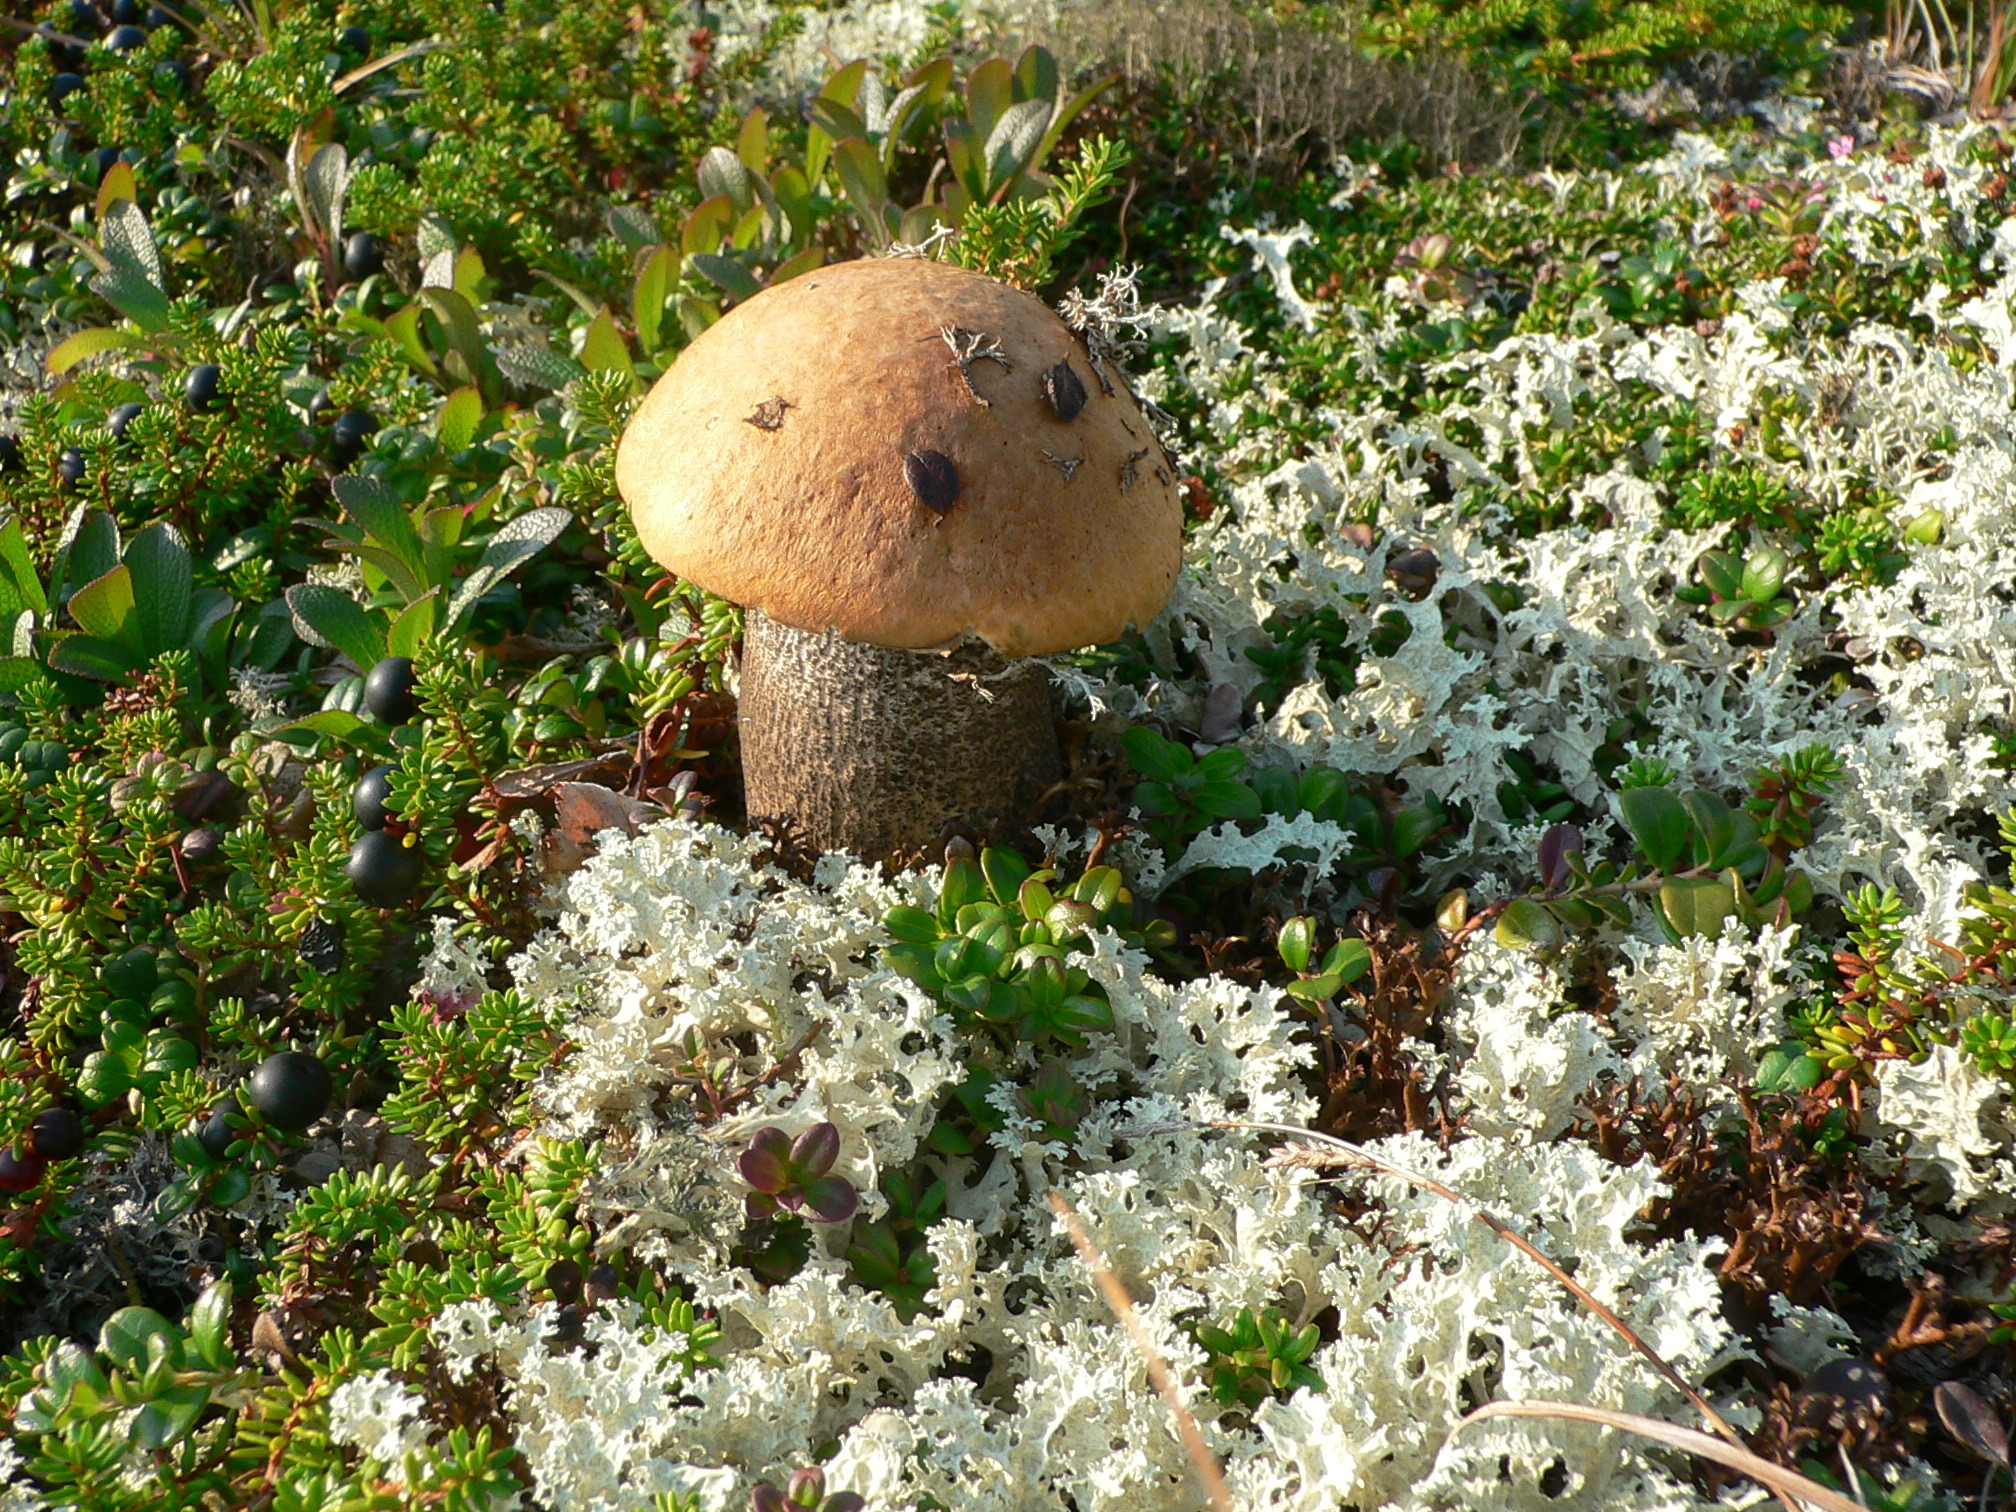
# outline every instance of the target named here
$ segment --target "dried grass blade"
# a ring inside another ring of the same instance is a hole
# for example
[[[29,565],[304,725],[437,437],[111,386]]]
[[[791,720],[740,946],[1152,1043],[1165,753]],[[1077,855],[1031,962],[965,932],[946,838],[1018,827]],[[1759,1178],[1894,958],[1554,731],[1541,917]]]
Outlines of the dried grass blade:
[[[1733,1447],[1708,1434],[1634,1414],[1571,1403],[1527,1401],[1492,1401],[1469,1413],[1452,1429],[1451,1438],[1469,1424],[1492,1417],[1553,1418],[1589,1422],[1645,1437],[1711,1461],[1766,1486],[1789,1505],[1803,1504],[1829,1512],[1865,1512],[1861,1504],[1800,1474],[1738,1447]]]
[[[1142,1328],[1126,1290],[1122,1287],[1064,1196],[1054,1189],[1048,1193],[1049,1202],[1064,1223],[1079,1254],[1090,1269],[1104,1297],[1146,1365],[1150,1377],[1168,1405],[1200,1480],[1204,1483],[1216,1512],[1237,1512],[1231,1494],[1170,1369]]]

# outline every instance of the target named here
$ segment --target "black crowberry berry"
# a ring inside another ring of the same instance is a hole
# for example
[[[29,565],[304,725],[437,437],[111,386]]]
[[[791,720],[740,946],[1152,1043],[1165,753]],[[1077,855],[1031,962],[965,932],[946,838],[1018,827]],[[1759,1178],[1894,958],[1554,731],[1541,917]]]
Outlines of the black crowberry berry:
[[[107,429],[115,439],[122,438],[130,421],[142,413],[144,406],[136,401],[116,406],[107,416]]]
[[[59,455],[57,463],[57,472],[62,486],[67,489],[75,486],[84,479],[86,468],[85,458],[77,448],[65,448]]]
[[[30,1128],[29,1143],[31,1153],[46,1160],[68,1159],[80,1153],[86,1143],[86,1133],[79,1115],[67,1107],[48,1108],[36,1118]]]
[[[348,25],[339,30],[336,41],[338,51],[361,58],[368,57],[371,50],[371,37],[362,27],[355,25]]]
[[[364,707],[375,718],[386,725],[400,725],[411,719],[416,710],[414,666],[411,658],[393,656],[381,659],[369,671],[365,680],[362,698]]]
[[[139,25],[143,23],[147,8],[141,4],[139,0],[115,0],[110,10],[113,21],[122,25]]]
[[[216,1107],[198,1132],[198,1140],[204,1150],[213,1160],[221,1160],[225,1158],[229,1146],[238,1136],[226,1118],[230,1103],[225,1103]]]
[[[106,45],[116,51],[128,51],[144,46],[147,34],[141,27],[134,25],[122,25],[115,28],[106,38]]]
[[[54,75],[48,87],[49,102],[53,106],[60,106],[68,96],[84,87],[84,79],[77,73],[65,71]]]
[[[410,899],[419,886],[423,869],[422,858],[418,850],[380,830],[364,834],[353,845],[344,869],[359,898],[370,905],[387,908],[394,907]]]
[[[221,378],[221,371],[217,364],[205,363],[192,368],[185,379],[183,395],[185,403],[190,410],[200,412],[207,410],[217,397]]]
[[[18,437],[10,435],[0,435],[0,474],[7,474],[20,470],[22,463],[22,454]]]
[[[329,1106],[334,1085],[330,1073],[316,1057],[305,1052],[287,1050],[268,1057],[253,1073],[249,1082],[248,1102],[271,1125],[291,1132],[305,1129],[322,1116]]]
[[[343,261],[346,274],[352,279],[360,281],[382,270],[383,259],[375,237],[364,231],[356,231],[346,238],[343,250]]]
[[[365,440],[378,431],[378,421],[368,410],[350,409],[340,413],[332,424],[331,437],[331,458],[338,467],[345,467],[363,453]]]
[[[33,1188],[41,1181],[47,1162],[43,1157],[27,1149],[0,1150],[0,1191],[15,1194],[25,1193]]]
[[[353,815],[360,827],[368,831],[383,830],[388,818],[386,805],[390,795],[389,777],[394,768],[388,763],[374,766],[365,772],[353,787],[352,798]]]

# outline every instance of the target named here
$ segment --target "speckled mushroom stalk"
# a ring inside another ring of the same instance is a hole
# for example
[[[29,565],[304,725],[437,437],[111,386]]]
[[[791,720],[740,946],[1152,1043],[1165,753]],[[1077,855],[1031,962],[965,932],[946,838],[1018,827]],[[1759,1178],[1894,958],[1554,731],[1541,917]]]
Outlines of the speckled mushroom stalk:
[[[953,823],[987,836],[1015,827],[1061,775],[1061,758],[1042,664],[1010,660],[976,639],[947,654],[893,649],[785,627],[752,609],[746,616],[741,671],[739,722],[748,813],[752,822],[772,821],[815,847],[907,864],[939,852]]]
[[[874,259],[817,270],[753,296],[695,339],[647,396],[618,447],[617,480],[644,546],[668,569],[748,608],[739,714],[748,811],[812,847],[903,865],[935,854],[950,823],[996,834],[1021,822],[1061,769],[1041,655],[1107,641],[1160,612],[1181,564],[1181,507],[1169,466],[1138,403],[1054,313],[1033,296],[969,271],[921,259]]]

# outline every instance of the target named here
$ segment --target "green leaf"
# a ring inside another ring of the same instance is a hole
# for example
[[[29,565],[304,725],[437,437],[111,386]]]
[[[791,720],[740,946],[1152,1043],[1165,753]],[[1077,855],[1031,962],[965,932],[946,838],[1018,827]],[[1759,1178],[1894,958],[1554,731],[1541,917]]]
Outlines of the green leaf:
[[[205,1289],[189,1314],[189,1342],[206,1368],[216,1371],[228,1369],[231,1363],[230,1329],[234,1288],[229,1278],[216,1280]]]
[[[1629,788],[1617,795],[1624,824],[1636,840],[1655,872],[1668,873],[1675,869],[1686,847],[1689,835],[1688,815],[1680,800],[1664,787]]]
[[[1760,547],[1750,552],[1744,564],[1740,585],[1741,596],[1758,605],[1768,604],[1780,591],[1788,565],[1788,559],[1783,551],[1770,547]]]
[[[1562,937],[1559,924],[1546,908],[1534,900],[1521,897],[1509,904],[1500,916],[1494,932],[1497,942],[1506,947],[1525,950],[1548,950],[1560,945]]]
[[[781,263],[771,272],[766,286],[773,287],[821,267],[825,260],[825,248],[814,245]]]
[[[679,255],[666,247],[658,247],[650,254],[638,276],[633,295],[633,318],[641,347],[647,356],[656,352],[659,345],[659,333],[668,297],[676,286],[680,261]]]
[[[101,639],[139,647],[132,631],[135,603],[133,573],[122,563],[79,588],[68,602],[69,613],[86,632]]]
[[[981,851],[980,862],[989,893],[998,904],[1007,905],[1017,900],[1023,885],[1032,875],[1032,869],[1018,853],[1006,847],[987,847]]]
[[[94,213],[102,221],[108,209],[118,200],[138,201],[137,181],[130,164],[123,159],[117,159],[102,176],[94,202]]]
[[[1162,736],[1146,726],[1134,726],[1121,735],[1122,747],[1131,765],[1144,778],[1167,783],[1189,772],[1195,764],[1195,759],[1187,748]]]
[[[384,326],[408,361],[430,377],[439,375],[439,368],[420,336],[419,325],[422,307],[418,302],[409,304],[385,320]]]
[[[1338,941],[1326,954],[1321,969],[1325,977],[1334,978],[1341,984],[1347,984],[1357,980],[1368,972],[1372,965],[1372,952],[1366,941],[1358,938],[1347,938]]]
[[[1015,64],[1013,78],[1013,98],[1018,101],[1040,100],[1054,103],[1059,87],[1059,72],[1055,59],[1047,49],[1039,44],[1026,47]]]
[[[68,1404],[87,1411],[96,1407],[110,1395],[110,1383],[92,1352],[74,1341],[67,1341],[59,1345],[42,1368],[49,1393],[59,1407]]]
[[[688,261],[696,273],[737,300],[746,300],[761,292],[761,286],[750,271],[742,263],[726,256],[704,253],[689,254]]]
[[[601,309],[586,331],[581,352],[581,362],[589,371],[618,371],[634,376],[635,369],[626,344],[616,328],[613,317],[606,307]]]
[[[1741,597],[1743,566],[1731,552],[1708,552],[1699,562],[1699,573],[1702,582],[1717,599],[1733,600]]]
[[[735,219],[734,203],[725,195],[719,195],[702,201],[688,216],[682,231],[681,251],[687,255],[717,252]]]
[[[612,233],[632,252],[638,252],[660,241],[660,231],[651,214],[639,205],[619,204],[610,206],[605,216],[605,222]]]
[[[987,187],[990,196],[995,196],[1030,163],[1047,127],[1052,106],[1048,101],[1031,99],[1009,106],[988,136],[984,151]]]
[[[177,1344],[175,1354],[179,1356],[179,1332],[161,1314],[143,1306],[129,1306],[116,1311],[103,1325],[99,1342],[100,1351],[116,1365],[132,1374],[141,1374],[146,1368],[150,1340],[164,1336]]]
[[[331,489],[346,515],[364,532],[368,540],[384,549],[381,556],[372,558],[405,599],[410,601],[427,591],[424,548],[408,510],[393,496],[381,478],[357,474],[343,474],[332,480]]]
[[[297,634],[311,644],[342,651],[361,671],[367,671],[387,654],[383,632],[373,618],[348,594],[330,586],[318,584],[298,584],[288,589],[285,596]]]
[[[418,297],[440,322],[451,349],[462,357],[472,377],[481,372],[485,349],[475,311],[468,299],[455,289],[423,288]]]
[[[982,141],[990,137],[997,123],[1014,101],[1012,67],[1006,60],[997,58],[985,61],[972,69],[967,82],[967,117]]]
[[[350,176],[346,151],[341,144],[332,142],[321,146],[309,160],[302,174],[303,186],[311,203],[316,222],[321,226],[331,246],[339,246],[343,237],[343,217],[346,191]]]
[[[84,584],[109,572],[121,564],[122,538],[117,522],[109,512],[80,505],[68,518],[55,555],[52,577],[57,586]]]
[[[555,540],[574,521],[571,513],[563,508],[550,506],[527,512],[501,527],[486,545],[475,568],[455,589],[446,607],[444,633],[456,635],[482,595]]]
[[[280,731],[302,730],[347,741],[374,727],[357,714],[342,709],[325,709],[294,719],[281,726]]]
[[[1735,908],[1734,890],[1720,878],[1690,878],[1668,877],[1659,889],[1658,899],[1664,919],[1680,937],[1696,936],[1715,937]]]
[[[860,221],[879,244],[886,243],[890,236],[884,208],[888,201],[887,183],[878,154],[863,137],[852,136],[837,142],[833,150],[835,166],[842,185]]]
[[[132,348],[139,343],[131,333],[105,327],[92,327],[75,332],[50,351],[46,359],[47,370],[53,374],[64,374],[89,357],[108,351]]]
[[[12,619],[24,610],[40,615],[47,613],[48,605],[45,593],[28,552],[25,536],[16,520],[9,517],[0,526],[0,618]]]
[[[1299,916],[1290,919],[1280,927],[1277,938],[1277,952],[1284,965],[1299,975],[1307,973],[1315,938],[1316,920],[1309,916]]]
[[[883,925],[897,941],[908,944],[935,947],[942,935],[936,920],[929,914],[915,907],[899,905],[888,910],[883,917]]]
[[[101,223],[101,247],[116,269],[125,269],[136,275],[158,294],[164,290],[160,256],[144,212],[131,199],[119,199],[109,204]]]
[[[1393,816],[1391,828],[1391,846],[1396,859],[1405,859],[1419,852],[1442,827],[1443,822],[1437,810],[1425,805],[1403,808]]]
[[[737,157],[752,174],[761,174],[766,171],[768,151],[768,113],[760,106],[752,108],[745,117],[737,138]]]
[[[945,120],[942,126],[948,162],[954,177],[974,203],[985,199],[986,191],[983,175],[985,139],[969,120],[953,117]]]
[[[526,343],[505,349],[496,354],[497,368],[506,379],[532,388],[560,389],[584,375],[586,369],[566,355],[546,347]]]
[[[48,665],[54,671],[97,681],[116,682],[140,670],[144,663],[139,656],[118,643],[88,635],[69,635],[53,643],[48,650]]]
[[[429,641],[433,631],[439,597],[439,589],[429,589],[425,594],[410,602],[394,621],[387,635],[387,649],[389,655],[413,657]]]
[[[209,1389],[200,1385],[170,1386],[157,1393],[141,1406],[135,1416],[132,1431],[135,1444],[146,1452],[164,1449],[185,1437],[195,1426],[210,1402]]]
[[[1695,864],[1719,868],[1723,864],[1720,859],[1736,834],[1734,817],[1728,803],[1717,794],[1705,790],[1687,793],[1683,802],[1695,833],[1692,859]]]
[[[179,533],[165,521],[142,530],[127,546],[124,565],[130,574],[137,648],[148,661],[167,650],[181,649],[188,645],[192,594],[191,556]]]
[[[1243,771],[1247,763],[1247,753],[1234,746],[1221,746],[1196,759],[1193,769],[1197,776],[1207,781],[1217,781],[1232,778]]]
[[[109,270],[94,274],[89,281],[90,287],[149,335],[157,335],[170,329],[170,306],[166,296],[140,273],[125,265],[116,265]]]
[[[480,393],[474,387],[464,386],[452,392],[444,402],[437,418],[437,437],[443,451],[451,456],[467,448],[472,442],[483,419],[483,406]]]
[[[1262,811],[1258,794],[1245,784],[1232,781],[1206,782],[1194,796],[1193,803],[1198,812],[1217,819],[1245,819],[1259,817]]]
[[[738,214],[746,212],[754,202],[753,173],[734,151],[722,146],[708,148],[696,166],[696,176],[702,201],[719,196],[727,197]],[[829,102],[814,102],[814,121],[820,104]]]

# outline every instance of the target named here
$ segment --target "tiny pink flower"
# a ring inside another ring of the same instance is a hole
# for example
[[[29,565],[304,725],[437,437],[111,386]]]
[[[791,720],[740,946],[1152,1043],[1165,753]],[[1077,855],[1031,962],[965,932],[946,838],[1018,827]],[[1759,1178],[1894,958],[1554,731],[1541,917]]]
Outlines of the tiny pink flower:
[[[1829,139],[1827,144],[1830,157],[1836,160],[1843,160],[1853,155],[1856,145],[1854,137],[1848,133]]]

